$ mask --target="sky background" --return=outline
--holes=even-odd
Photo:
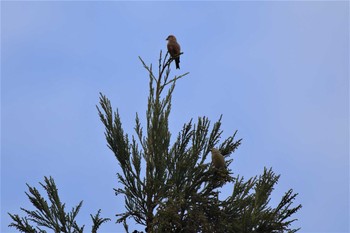
[[[85,224],[89,232],[91,226],[90,215],[102,208],[102,216],[113,220],[101,226],[100,232],[124,232],[122,225],[115,224],[115,214],[124,210],[123,198],[114,196],[113,188],[119,187],[115,174],[119,170],[117,161],[106,145],[103,126],[99,119],[96,108],[100,91],[111,100],[114,109],[118,108],[126,133],[133,134],[135,113],[138,112],[144,124],[148,92],[148,74],[138,59],[140,55],[147,64],[157,64],[160,50],[166,51],[166,37],[170,34],[176,35],[184,53],[181,59],[181,70],[172,69],[171,76],[191,72],[178,82],[175,90],[170,125],[171,131],[175,136],[185,122],[205,115],[214,122],[223,114],[223,139],[238,129],[237,138],[243,138],[242,144],[232,156],[234,162],[230,165],[234,173],[248,178],[262,173],[265,167],[271,167],[281,178],[272,196],[271,205],[275,206],[284,192],[291,188],[299,194],[295,202],[304,206],[294,217],[300,219],[293,226],[302,228],[300,232],[349,232],[349,2],[278,1],[247,2],[43,2],[1,1],[1,232],[15,232],[6,226],[11,222],[6,212],[22,214],[19,207],[33,209],[23,191],[27,191],[26,183],[38,187],[44,176],[53,176],[61,197],[69,209],[84,200],[78,219],[78,224]],[[233,190],[231,185],[224,187],[222,195],[228,194]],[[130,229],[144,229],[131,223]]]

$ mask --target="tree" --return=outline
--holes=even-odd
[[[51,205],[49,206],[47,201],[34,186],[34,188],[28,185],[29,193],[25,192],[27,196],[36,209],[35,211],[28,210],[23,208],[20,209],[25,212],[27,216],[21,217],[16,214],[9,214],[13,221],[9,226],[15,228],[21,232],[32,233],[45,233],[44,227],[50,229],[56,233],[82,233],[84,229],[84,225],[79,227],[75,219],[83,203],[82,201],[68,213],[65,210],[65,204],[61,203],[53,177],[44,177],[45,184],[40,183],[47,193],[48,198]],[[101,224],[110,220],[107,218],[101,218],[100,215],[101,210],[98,210],[97,215],[90,215],[93,222],[91,232],[96,233]],[[32,226],[36,223],[36,227]]]
[[[217,233],[238,233],[253,232],[270,233],[295,232],[300,229],[292,229],[290,224],[297,219],[289,219],[301,208],[301,204],[293,207],[293,202],[297,195],[290,189],[284,194],[276,207],[269,207],[270,196],[280,176],[275,174],[271,169],[264,168],[263,175],[250,178],[246,181],[240,176],[233,177],[233,173],[229,166],[232,162],[230,156],[238,147],[241,143],[241,139],[236,139],[237,131],[227,138],[221,141],[221,117],[211,126],[210,120],[206,117],[199,117],[196,122],[192,120],[184,125],[171,145],[171,134],[168,127],[172,95],[177,81],[189,73],[170,78],[170,65],[174,58],[168,58],[168,52],[163,59],[161,51],[159,60],[158,75],[153,72],[152,65],[148,66],[139,58],[149,75],[149,86],[150,90],[146,115],[147,122],[145,134],[137,113],[136,115],[135,136],[130,137],[124,132],[118,111],[114,112],[109,99],[100,92],[100,107],[97,106],[99,116],[105,127],[105,135],[108,147],[112,150],[123,172],[117,174],[121,186],[115,189],[116,195],[124,195],[125,201],[125,212],[117,214],[117,222],[124,224],[124,229],[128,232],[127,218],[133,218],[137,223],[145,226],[145,231],[149,233],[162,232],[190,233],[194,232]],[[21,217],[16,214],[9,214],[13,221],[9,226],[28,233],[45,232],[44,227],[56,232],[73,233],[83,232],[84,226],[78,226],[75,219],[82,205],[82,201],[68,213],[64,210],[66,205],[61,203],[56,186],[53,179],[45,177],[45,184],[40,183],[47,193],[48,201],[43,197],[37,189],[28,185],[29,192],[27,196],[37,210],[33,211],[21,208],[27,216]],[[217,168],[207,161],[208,156],[213,148],[217,148],[225,156],[226,169]],[[111,220],[107,218],[100,218],[100,209],[95,216],[91,215],[93,223],[91,231],[95,233],[102,223]],[[233,188],[232,194],[224,200],[219,199],[220,190],[224,184],[231,184]]]
[[[199,117],[196,123],[192,120],[185,124],[177,136],[175,142],[171,144],[171,133],[168,127],[172,96],[177,81],[188,73],[170,79],[170,65],[173,59],[168,57],[168,53],[163,57],[161,52],[159,57],[158,74],[154,73],[152,65],[149,66],[139,57],[149,76],[149,88],[148,107],[146,113],[146,133],[141,125],[138,114],[136,114],[135,127],[136,135],[131,137],[124,132],[118,110],[114,113],[109,99],[100,92],[100,107],[97,107],[100,118],[105,127],[105,135],[108,146],[114,154],[123,172],[117,174],[121,187],[115,189],[116,195],[124,195],[125,201],[125,212],[117,214],[119,223],[123,223],[127,233],[128,229],[127,219],[132,218],[139,224],[145,225],[146,232],[240,232],[261,232],[266,233],[295,232],[300,229],[292,229],[290,224],[296,220],[289,218],[300,209],[302,205],[292,206],[293,202],[297,195],[290,189],[285,193],[276,207],[269,207],[270,195],[280,176],[275,174],[271,169],[264,168],[262,175],[251,178],[246,181],[240,176],[234,177],[229,167],[232,161],[230,154],[234,152],[241,143],[241,139],[236,139],[236,132],[226,139],[221,140],[221,117],[211,126],[210,120],[206,117]],[[212,148],[218,148],[225,157],[227,170],[217,170],[206,160]],[[232,195],[221,201],[218,196],[220,188],[225,184],[232,184],[233,188]],[[144,163],[146,168],[141,169]]]

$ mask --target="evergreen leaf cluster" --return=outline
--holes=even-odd
[[[144,127],[137,113],[135,120],[135,134],[130,137],[124,130],[118,110],[114,111],[109,99],[101,93],[97,108],[100,119],[105,128],[105,136],[108,148],[112,151],[120,167],[117,177],[119,183],[115,190],[115,194],[124,196],[125,211],[117,214],[117,223],[122,223],[126,232],[129,232],[128,218],[132,218],[135,222],[144,226],[147,233],[173,232],[178,233],[280,233],[284,232],[293,233],[300,229],[292,227],[292,223],[297,220],[291,217],[300,209],[301,205],[293,205],[298,194],[291,189],[284,194],[276,207],[270,206],[271,194],[280,177],[266,167],[261,175],[246,179],[238,175],[234,176],[229,166],[233,161],[231,156],[241,144],[242,139],[236,139],[237,130],[227,138],[222,138],[222,115],[213,125],[208,118],[203,116],[184,124],[174,139],[169,129],[172,98],[177,81],[189,73],[170,78],[170,65],[174,59],[160,53],[157,73],[139,57],[141,62],[148,73],[149,81],[149,95],[147,101],[146,121]],[[29,190],[26,194],[36,210],[21,209],[27,216],[22,218],[15,214],[9,214],[13,222],[9,226],[28,233],[45,232],[46,227],[54,232],[79,233],[84,231],[84,226],[79,226],[75,219],[82,205],[82,201],[68,213],[59,197],[53,178],[45,178],[45,184],[39,183],[46,192],[48,199],[44,198],[37,189],[27,185]],[[217,169],[211,164],[210,155],[212,148],[218,149],[225,159],[226,169]],[[90,215],[93,223],[91,232],[96,233],[99,227],[110,219],[100,217],[100,209],[96,215]],[[220,197],[220,191],[224,185],[232,188],[232,193],[226,198]],[[140,233],[134,229],[133,233]]]

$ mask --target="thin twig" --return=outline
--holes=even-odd
[[[184,77],[185,76],[189,74],[189,72],[185,72],[187,73],[181,75],[177,77],[176,78],[176,75],[174,79],[172,79],[163,85],[165,86],[171,83],[172,82],[173,82],[179,79]]]

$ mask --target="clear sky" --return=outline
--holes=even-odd
[[[181,70],[172,69],[172,75],[190,72],[188,76],[177,83],[170,122],[171,131],[175,136],[184,123],[199,116],[207,116],[214,122],[222,113],[224,136],[228,136],[238,129],[238,138],[243,138],[242,146],[232,155],[234,161],[231,167],[235,173],[249,177],[261,174],[264,167],[270,167],[281,176],[270,204],[275,205],[284,192],[291,188],[299,194],[295,204],[301,203],[304,207],[294,216],[300,220],[294,225],[303,229],[299,232],[349,232],[349,2],[278,1],[244,2],[99,2],[85,1],[45,2],[1,1],[1,232],[14,232],[6,227],[10,220],[6,213],[20,213],[19,207],[32,208],[25,194],[27,183],[36,187],[45,175],[54,177],[62,199],[69,208],[85,200],[77,223],[86,225],[86,230],[90,229],[91,223],[89,215],[102,208],[102,216],[113,220],[103,225],[100,232],[123,232],[123,226],[115,224],[115,214],[123,210],[123,198],[114,196],[113,188],[119,187],[117,181],[118,163],[107,146],[95,106],[98,102],[99,92],[105,93],[112,102],[114,108],[118,108],[126,133],[133,134],[135,113],[138,112],[144,122],[148,91],[148,76],[138,59],[139,55],[148,63],[157,64],[160,50],[166,50],[166,37],[170,34],[176,35],[184,53],[181,59]],[[225,186],[224,193],[230,193],[233,186]],[[144,228],[131,225],[131,230]]]

